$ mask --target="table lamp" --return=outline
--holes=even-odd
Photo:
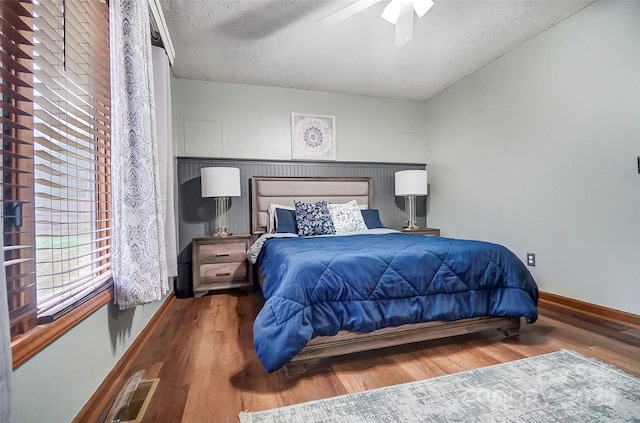
[[[428,194],[427,170],[404,170],[395,172],[395,196],[405,196],[405,209],[407,216],[407,225],[403,228],[409,230],[419,228],[416,221],[416,196],[424,196]]]
[[[240,177],[240,171],[238,168],[226,167],[206,167],[201,169],[201,187],[202,197],[214,197],[216,210],[215,217],[215,231],[213,236],[220,237],[226,237],[231,234],[227,232],[228,228],[226,218],[226,213],[229,208],[229,203],[230,197],[237,196],[241,196]]]

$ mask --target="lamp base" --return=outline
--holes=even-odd
[[[224,238],[232,234],[228,232],[227,217],[226,213],[229,208],[229,197],[215,197],[216,213],[216,219],[214,222],[215,232],[211,235],[214,237]]]
[[[211,235],[214,237],[218,237],[222,238],[227,237],[232,235],[232,233],[228,232],[227,231],[228,228],[225,226],[219,226],[217,227],[216,228],[216,232],[215,232]]]
[[[415,221],[407,221],[406,224],[407,222],[406,226],[403,227],[403,229],[408,230],[415,230],[420,228],[421,227],[417,225]]]
[[[416,213],[416,196],[410,195],[405,197],[406,222],[406,226],[404,226],[404,230],[414,230],[420,228],[417,224]]]

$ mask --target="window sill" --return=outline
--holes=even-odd
[[[113,289],[111,288],[102,292],[90,300],[76,308],[54,322],[38,326],[13,340],[11,344],[13,359],[13,369],[15,370],[27,361],[96,311],[113,299]]]

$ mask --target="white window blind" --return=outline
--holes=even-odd
[[[0,5],[0,134],[2,138],[2,197],[3,247],[12,339],[37,325],[52,320],[111,285],[110,126],[110,101],[108,5],[100,0],[1,0]]]
[[[34,5],[34,176],[37,300],[38,318],[41,323],[51,321],[78,303],[109,286],[111,274],[110,179],[110,103],[108,9],[105,3],[95,0],[38,0]]]

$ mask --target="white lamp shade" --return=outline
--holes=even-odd
[[[226,197],[241,196],[240,175],[240,169],[229,167],[206,167],[201,169],[201,187],[202,197]]]
[[[428,194],[428,187],[427,170],[405,170],[401,171],[395,172],[395,196],[423,196]]]

